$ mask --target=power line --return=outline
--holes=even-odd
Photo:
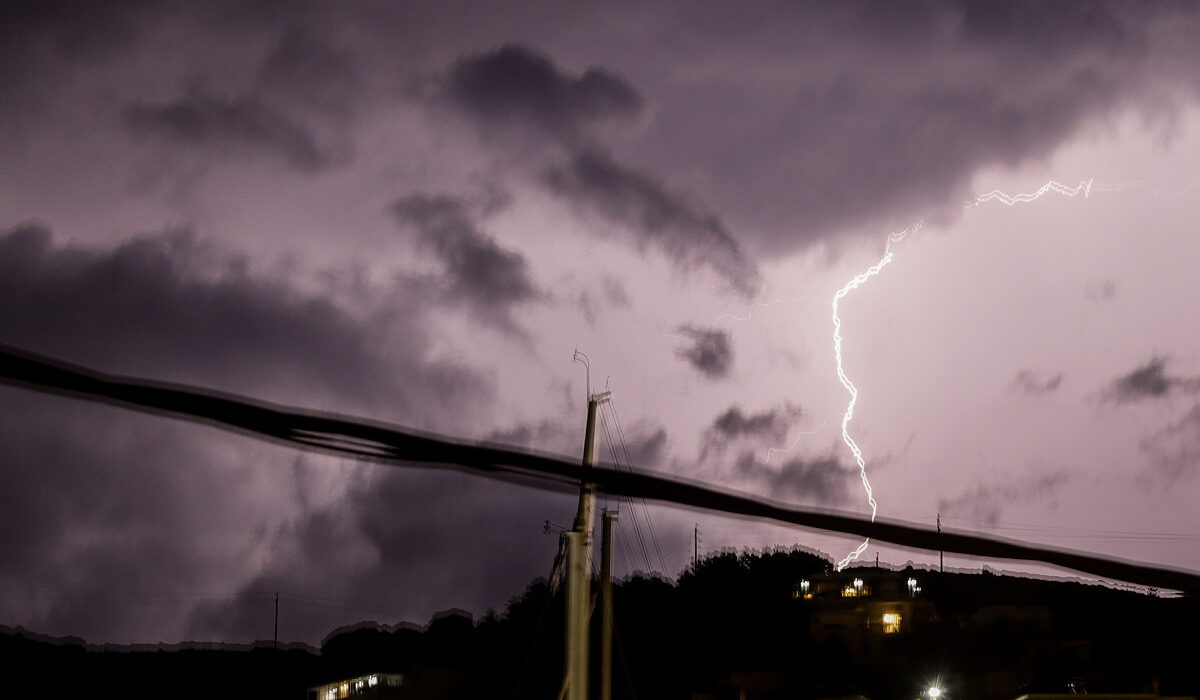
[[[359,419],[309,412],[190,387],[112,376],[0,345],[0,382],[32,389],[109,402],[132,409],[168,414],[309,449],[424,467],[454,467],[495,478],[516,479],[541,488],[572,489],[579,484],[580,466],[564,459],[490,446],[462,444],[443,437]],[[795,526],[858,535],[906,547],[1001,559],[1036,561],[1112,579],[1164,589],[1200,593],[1200,574],[982,536],[950,532],[937,533],[910,525],[821,511],[805,510],[754,496],[658,475],[630,472],[597,465],[589,469],[588,480],[598,492],[618,497],[647,499],[729,514],[777,521]]]
[[[657,536],[654,531],[649,509],[644,499],[641,499],[648,530],[650,534],[652,543],[657,555],[663,575],[667,575],[667,568],[660,549]],[[630,455],[618,415],[616,411],[615,402],[610,400],[608,408],[612,413],[622,448],[624,451],[629,471],[633,471],[633,461]]]
[[[647,572],[651,571],[653,568],[650,562],[648,554],[635,511],[632,507],[632,502],[630,501],[631,508],[630,509],[631,520],[637,541],[645,561]],[[601,411],[600,415],[602,428],[608,442],[610,454],[613,455],[614,461],[619,469],[623,467],[620,462],[620,456],[615,449],[615,445],[610,432],[605,414]]]

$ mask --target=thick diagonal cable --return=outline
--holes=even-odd
[[[1105,578],[1156,588],[1200,594],[1200,574],[1087,554],[1046,548],[976,535],[932,531],[897,523],[802,509],[750,495],[646,473],[629,472],[598,465],[584,473],[577,463],[560,458],[486,445],[463,444],[441,437],[368,421],[277,406],[197,388],[112,376],[0,345],[0,382],[37,390],[55,392],[198,421],[315,450],[422,466],[451,466],[498,478],[522,478],[544,487],[562,489],[578,484],[582,476],[597,490],[615,497],[641,498],[733,515],[772,520],[800,527],[874,538],[904,547],[1000,559],[1036,561]]]

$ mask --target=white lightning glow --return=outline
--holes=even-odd
[[[853,454],[860,471],[860,475],[871,509],[871,522],[875,521],[877,506],[866,470],[866,464],[860,449],[849,433],[849,425],[852,419],[858,396],[858,390],[844,370],[842,351],[841,320],[839,314],[839,303],[848,294],[876,275],[893,260],[892,244],[900,241],[920,228],[922,224],[919,222],[898,233],[893,233],[888,236],[884,254],[879,261],[847,282],[834,296],[832,303],[833,339],[838,378],[850,395],[850,399],[842,418],[842,434],[843,440]],[[869,544],[869,537],[837,564],[837,571],[842,570],[849,562],[858,558]]]
[[[893,257],[891,244],[899,241],[920,228],[919,223],[899,233],[889,235],[883,257],[875,264],[846,283],[835,295],[832,302],[833,314],[833,341],[839,379],[851,396],[842,420],[842,433],[844,441],[854,455],[871,509],[871,521],[876,520],[877,506],[867,474],[865,462],[860,449],[851,436],[848,428],[852,419],[858,396],[857,389],[843,370],[841,324],[838,309],[840,300],[874,276],[890,263]],[[1145,181],[1127,181],[1113,184],[1097,183],[1090,179],[1071,186],[1052,180],[1033,192],[1009,194],[997,189],[982,194],[963,204],[966,210],[986,203],[997,202],[1009,206],[1033,202],[1049,193],[1053,193],[1073,198],[1081,195],[1086,199],[1094,192],[1111,192],[1134,189],[1144,190],[1160,198],[1169,199],[1177,198],[1191,189],[1195,183],[1190,184],[1180,192],[1172,195],[1162,191]],[[837,564],[837,570],[841,570],[852,561],[858,559],[870,543],[868,537]]]
[[[1049,192],[1053,192],[1070,197],[1075,197],[1081,194],[1086,198],[1090,196],[1091,191],[1096,187],[1091,179],[1079,183],[1074,188],[1052,180],[1048,182],[1036,191],[1031,193],[1019,193],[1015,195],[1009,195],[996,189],[978,196],[972,200],[965,203],[964,208],[972,208],[988,202],[997,201],[1008,206],[1035,201]],[[1121,186],[1101,185],[1097,187],[1105,189]]]
[[[809,431],[802,431],[797,434],[795,439],[788,447],[778,448],[772,447],[768,448],[764,463],[769,464],[773,455],[788,452],[794,449],[799,443],[803,437],[813,435],[822,430],[832,420],[837,417],[838,413],[833,413],[828,416],[815,428]]]
[[[811,300],[806,297],[799,297],[797,298],[777,298],[764,302],[753,302],[749,305],[746,316],[740,316],[726,312],[710,323],[710,328],[714,327],[724,320],[743,322],[751,321],[754,316],[754,311],[755,307],[760,307],[764,309],[777,304],[799,303]]]
[[[1113,192],[1129,190],[1143,190],[1160,199],[1170,200],[1179,199],[1191,191],[1196,186],[1195,181],[1174,192],[1165,191],[1144,180],[1129,180],[1116,183],[1097,183],[1090,178],[1073,187],[1051,180],[1034,192],[1010,195],[998,189],[979,195],[964,204],[964,208],[973,208],[989,202],[998,202],[1008,206],[1032,202],[1051,192],[1069,197],[1076,197],[1082,194],[1086,199],[1094,192]]]

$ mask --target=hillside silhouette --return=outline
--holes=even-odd
[[[615,584],[614,698],[815,698],[860,695],[872,698],[915,698],[936,681],[949,697],[1010,698],[1033,692],[1113,692],[1195,696],[1200,688],[1195,631],[1200,623],[1200,607],[1195,599],[1160,596],[1090,584],[990,574],[858,567],[834,574],[828,559],[798,548],[757,553],[726,551],[707,556],[675,580],[637,574]],[[8,688],[48,697],[77,697],[108,689],[123,697],[306,698],[310,687],[371,674],[401,674],[404,680],[393,696],[419,698],[558,698],[563,674],[563,596],[540,579],[533,581],[501,611],[490,611],[476,620],[463,610],[440,613],[423,627],[364,623],[332,632],[317,650],[294,645],[272,650],[270,643],[238,647],[122,648],[89,646],[79,639],[51,640],[23,630],[4,629],[0,637],[0,656],[15,673]],[[890,624],[881,626],[878,610],[893,610]],[[593,625],[593,654],[600,640]]]

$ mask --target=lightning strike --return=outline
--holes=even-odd
[[[883,257],[875,264],[846,283],[835,295],[832,302],[833,338],[838,378],[851,396],[842,420],[842,436],[855,458],[871,509],[871,522],[876,518],[877,506],[866,471],[865,461],[860,449],[851,436],[848,429],[857,403],[858,391],[844,371],[842,353],[841,321],[838,313],[839,301],[878,273],[893,260],[891,245],[919,229],[922,223],[918,223],[900,232],[889,235]],[[1072,187],[1053,180],[1049,181],[1034,192],[1009,194],[995,188],[964,203],[964,209],[974,208],[990,202],[998,202],[1007,206],[1033,202],[1049,193],[1054,193],[1072,198],[1081,196],[1088,199],[1093,192],[1113,192],[1134,189],[1144,190],[1161,199],[1175,199],[1190,191],[1195,183],[1190,184],[1180,192],[1173,195],[1158,189],[1148,182],[1139,180],[1116,183],[1097,183],[1091,178]],[[859,557],[870,543],[868,537],[837,564],[838,572]]]
[[[871,522],[875,521],[878,508],[866,470],[866,463],[861,450],[849,432],[858,398],[858,390],[845,371],[842,352],[841,320],[839,314],[840,301],[880,272],[894,259],[892,245],[901,241],[921,228],[924,222],[918,222],[898,232],[888,235],[883,256],[879,261],[850,280],[835,293],[832,302],[833,342],[838,378],[851,397],[842,416],[842,437],[855,459],[871,510]],[[1033,192],[1009,194],[996,188],[964,203],[964,209],[971,209],[993,201],[1009,206],[1033,202],[1050,193],[1073,198],[1081,196],[1088,199],[1093,192],[1113,192],[1127,190],[1143,190],[1161,199],[1179,199],[1195,187],[1195,181],[1175,193],[1168,193],[1143,180],[1131,180],[1118,183],[1098,183],[1089,178],[1072,187],[1052,179]],[[755,306],[765,307],[778,303],[790,303],[804,300],[799,299],[773,299],[767,302],[756,302],[751,304],[745,317],[727,313],[714,320],[709,327],[715,326],[723,320],[748,321],[752,319]],[[817,433],[837,414],[833,414],[813,430],[799,433],[791,445],[785,448],[768,448],[765,462],[769,463],[773,455],[793,450],[803,436]],[[869,545],[869,537],[836,564],[838,572],[859,558]],[[661,335],[672,335],[662,331]]]
[[[749,305],[746,316],[739,316],[735,314],[725,313],[718,317],[710,323],[710,328],[714,327],[724,320],[728,320],[740,322],[746,322],[752,320],[754,315],[754,309],[756,306],[764,309],[776,304],[797,303],[811,300],[803,296],[798,298],[778,298],[772,299],[766,302],[754,302]]]
[[[809,431],[802,431],[797,434],[795,439],[789,446],[781,448],[772,447],[768,448],[764,463],[769,464],[773,455],[782,453],[789,452],[795,448],[803,437],[813,435],[821,431],[832,420],[837,417],[838,413],[833,413],[825,418],[817,427]]]
[[[1094,181],[1090,179],[1074,187],[1068,186],[1053,180],[1048,182],[1036,191],[1032,193],[1020,193],[1012,196],[996,189],[978,196],[964,204],[964,208],[973,208],[992,201],[997,201],[1008,206],[1035,201],[1051,191],[1069,197],[1075,197],[1081,194],[1087,199],[1094,187]],[[1118,185],[1102,185],[1098,188],[1121,187]]]
[[[847,282],[834,296],[832,303],[833,339],[838,378],[851,397],[842,418],[842,439],[854,455],[871,510],[871,521],[874,522],[877,512],[877,506],[871,485],[866,472],[866,464],[860,449],[849,433],[849,425],[852,419],[858,396],[858,390],[844,370],[842,351],[841,320],[839,314],[839,303],[848,294],[876,275],[893,260],[892,244],[901,241],[910,234],[917,232],[923,223],[919,222],[898,233],[893,233],[888,236],[884,254],[879,261]],[[837,564],[836,568],[839,572],[850,562],[857,559],[868,546],[870,541],[867,537],[857,548],[849,553]]]

